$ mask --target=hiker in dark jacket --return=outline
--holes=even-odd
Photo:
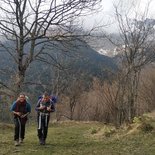
[[[25,138],[25,126],[27,121],[27,117],[30,112],[31,112],[31,108],[30,104],[26,101],[26,97],[25,94],[21,93],[16,101],[14,101],[12,105],[10,110],[11,110],[14,115],[15,132],[14,137],[15,142],[15,146],[21,145],[19,144],[22,143],[24,138]]]
[[[38,113],[37,117],[38,127],[38,136],[40,145],[45,145],[45,143],[47,136],[48,130],[48,126],[50,118],[50,113],[54,111],[55,110],[54,107],[53,101],[51,100],[49,95],[46,93],[44,93],[42,97],[39,100],[36,106],[37,113]]]

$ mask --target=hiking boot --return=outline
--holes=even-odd
[[[23,143],[23,139],[21,137],[19,140],[19,143]]]
[[[39,144],[42,145],[43,145],[43,143],[42,139],[39,139]]]
[[[20,145],[18,140],[16,141],[15,142],[15,146],[19,146]]]
[[[42,140],[42,145],[45,145],[45,140]]]

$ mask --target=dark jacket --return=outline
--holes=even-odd
[[[43,113],[47,113],[54,112],[55,111],[55,107],[53,101],[50,99],[49,101],[45,102],[44,103],[42,99],[39,99],[37,103],[36,108],[35,108],[38,113],[42,112]],[[46,108],[42,109],[37,109],[41,106],[44,106]],[[47,107],[50,107],[51,111],[49,112],[47,109]]]

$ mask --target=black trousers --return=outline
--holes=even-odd
[[[14,140],[19,140],[19,138],[24,139],[25,135],[25,128],[26,122],[25,121],[23,122],[21,118],[17,117],[14,118],[15,129]]]
[[[37,118],[38,126],[38,138],[41,140],[46,140],[48,131],[48,126],[50,118],[50,115],[48,114],[38,114]]]

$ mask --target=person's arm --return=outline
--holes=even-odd
[[[28,113],[21,115],[21,118],[23,118],[30,114],[30,112],[26,112]]]
[[[11,106],[10,109],[11,113],[12,112],[15,110],[16,102],[17,101],[14,101]]]
[[[52,102],[51,107],[51,112],[55,112],[55,104],[56,103]]]
[[[17,112],[13,111],[12,110],[13,114],[20,116],[21,116],[21,112]]]
[[[40,103],[41,99],[39,99],[36,105],[35,110],[38,111],[39,111]]]
[[[20,116],[22,114],[20,112],[16,112],[15,110],[16,106],[16,101],[14,101],[10,109],[11,112],[16,115]]]
[[[54,112],[55,111],[54,104],[54,103],[51,99],[50,101],[50,105],[51,106],[47,107],[47,111],[50,112]]]
[[[51,109],[51,106],[49,106],[48,108],[47,106],[47,111],[49,112],[53,111]]]
[[[27,113],[25,114],[26,116],[30,114],[31,112],[31,104],[29,103],[27,103]]]
[[[35,110],[38,111],[45,109],[45,106],[41,106],[40,104],[41,102],[41,98],[37,103]]]

